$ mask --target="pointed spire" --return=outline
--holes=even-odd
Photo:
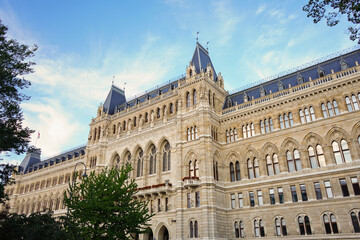
[[[216,81],[217,81],[217,75],[211,60],[208,52],[201,44],[197,42],[196,45],[196,46],[190,65],[195,67],[195,71],[197,75],[203,71],[206,72],[208,64],[211,66],[213,74],[213,80]]]
[[[114,85],[112,85],[107,97],[103,105],[103,109],[106,113],[111,115],[115,113],[116,107],[117,106],[121,105],[126,102],[125,94],[124,90],[121,89]]]

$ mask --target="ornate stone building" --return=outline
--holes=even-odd
[[[261,237],[269,239],[360,239],[360,190],[359,186],[360,170],[360,65],[360,50],[353,48],[279,75],[270,80],[230,93],[224,89],[224,78],[216,72],[207,51],[198,43],[185,75],[131,99],[126,99],[124,91],[113,85],[104,104],[99,106],[96,117],[91,120],[87,145],[41,161],[39,153],[29,153],[20,166],[21,175],[16,176],[16,184],[7,188],[10,198],[10,211],[27,214],[49,208],[55,211],[57,215],[66,213],[61,200],[69,182],[76,163],[83,162],[87,165],[87,171],[100,170],[106,166],[115,166],[130,162],[134,168],[131,177],[136,179],[140,191],[133,197],[149,202],[150,211],[157,213],[151,222],[151,232],[139,239],[249,239]],[[76,170],[85,171],[81,165]]]

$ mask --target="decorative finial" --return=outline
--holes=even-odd
[[[208,52],[208,47],[209,41],[205,44],[207,44],[207,49],[206,49]]]
[[[124,90],[125,92],[126,83],[125,81],[124,86]]]
[[[199,32],[197,32],[196,42],[197,41],[198,43],[198,36]]]
[[[114,81],[115,75],[113,76],[112,85],[114,85]]]

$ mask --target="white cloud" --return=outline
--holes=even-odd
[[[63,146],[69,146],[74,140],[76,138],[81,127],[74,117],[63,108],[60,102],[49,99],[43,99],[42,103],[38,102],[32,103],[28,102],[21,105],[24,110],[24,117],[25,115],[24,125],[29,126],[37,131],[32,136],[31,144],[33,144],[37,141],[36,147],[42,148],[42,156],[48,156],[56,154],[63,150]],[[40,132],[40,139],[37,139],[38,131]]]
[[[266,6],[264,5],[266,4],[263,4],[259,6],[256,12],[256,15],[258,15],[262,13],[263,12],[264,12]]]

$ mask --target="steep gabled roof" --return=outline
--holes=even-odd
[[[214,67],[211,60],[208,52],[201,44],[197,42],[196,45],[196,47],[190,64],[195,66],[196,73],[200,73],[203,69],[205,73],[207,68],[208,63],[210,63],[214,73],[214,81],[217,81],[217,75]]]
[[[112,85],[107,97],[105,101],[103,106],[104,112],[105,112],[111,115],[115,113],[114,112],[116,106],[121,105],[126,102],[125,94],[124,91],[114,85]]]

